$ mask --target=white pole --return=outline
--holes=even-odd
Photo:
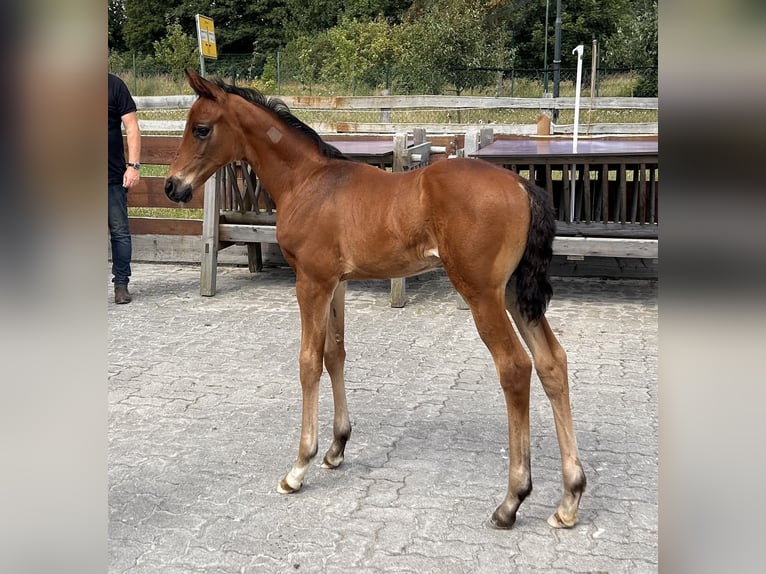
[[[573,137],[573,154],[577,154],[577,149],[579,125],[580,97],[581,93],[582,58],[584,47],[581,43],[571,52],[577,55],[577,64],[575,102]],[[575,184],[576,164],[572,164],[571,175],[570,198],[570,222],[574,221],[575,203]]]

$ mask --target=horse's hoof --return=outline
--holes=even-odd
[[[564,520],[561,516],[557,511],[548,518],[547,521],[550,526],[554,528],[561,529],[565,529],[574,527],[578,521],[576,514],[571,520]]]
[[[339,467],[342,463],[344,459],[342,456],[335,459],[331,459],[330,457],[326,456],[320,466],[321,468],[328,469],[335,469]]]
[[[290,485],[287,480],[288,477],[286,476],[279,482],[277,488],[277,492],[281,494],[291,494],[299,491],[303,485],[300,483],[296,488]]]
[[[488,523],[491,528],[499,530],[507,530],[512,528],[515,523],[516,519],[515,513],[509,516],[506,512],[502,512],[500,507],[495,510]]]

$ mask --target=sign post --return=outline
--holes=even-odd
[[[205,78],[205,65],[204,61],[205,57],[213,59],[217,59],[217,50],[213,19],[197,14],[195,16],[197,28],[199,55],[200,53],[200,74]]]

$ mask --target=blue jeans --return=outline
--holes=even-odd
[[[108,225],[111,243],[113,283],[127,285],[131,274],[132,244],[128,221],[127,200],[127,189],[120,184],[108,184]]]

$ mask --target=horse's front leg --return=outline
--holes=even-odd
[[[343,462],[345,447],[351,433],[351,427],[348,412],[344,378],[345,351],[344,336],[344,316],[346,281],[342,281],[336,288],[330,306],[327,319],[327,328],[324,351],[324,363],[331,380],[333,393],[334,407],[333,442],[324,457],[321,467],[335,469]]]
[[[302,414],[301,429],[297,459],[291,470],[282,478],[278,485],[278,492],[285,494],[298,491],[303,485],[310,464],[318,449],[318,405],[319,383],[322,370],[323,352],[325,342],[329,304],[335,285],[325,286],[299,276],[296,285],[296,292],[300,309],[301,323],[301,345],[299,361],[302,396]]]

